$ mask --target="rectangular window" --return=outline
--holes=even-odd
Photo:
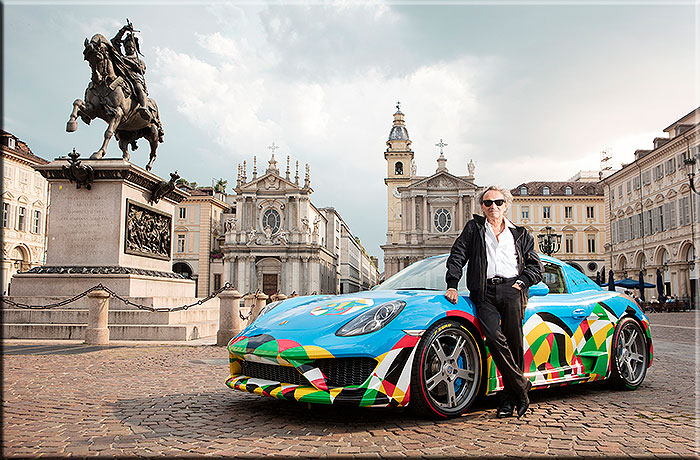
[[[574,239],[573,235],[566,235],[565,240],[565,252],[568,253],[573,253],[574,251]]]
[[[25,229],[26,212],[26,208],[24,207],[19,207],[18,210],[17,222],[17,226],[16,229],[20,231],[24,231]]]
[[[572,206],[565,206],[564,211],[565,209],[565,218],[568,219],[572,219],[573,217],[573,210]]]
[[[186,211],[186,207],[179,207],[178,210],[179,215],[178,215],[180,219],[186,219],[186,215],[187,215]]]
[[[4,177],[12,180],[14,172],[14,168],[10,166],[5,166],[4,171]]]
[[[613,244],[617,244],[618,240],[617,233],[617,221],[613,221],[611,224],[611,239]]]
[[[589,219],[594,219],[594,207],[592,206],[587,206],[586,211],[588,220]]]
[[[185,251],[185,235],[179,234],[181,235],[177,235],[177,246],[176,251],[179,253],[184,253]]]
[[[615,197],[615,190],[614,188],[610,188],[610,198],[613,203],[614,203]]]
[[[546,219],[550,219],[551,217],[551,207],[549,206],[544,206],[543,209],[543,218]]]
[[[588,245],[588,252],[591,253],[595,253],[596,251],[596,236],[593,234],[589,234],[588,237],[587,241]]]
[[[213,288],[215,291],[221,288],[221,274],[214,274],[213,284]]]
[[[664,174],[663,169],[663,164],[660,164],[654,167],[654,179],[657,180],[658,180],[662,179]]]
[[[641,177],[637,176],[633,178],[633,189],[636,190],[640,190],[641,187],[640,182],[640,178]]]
[[[10,217],[10,204],[8,203],[3,203],[3,207],[2,226],[3,228],[7,228],[9,227]]]
[[[645,185],[649,185],[651,182],[651,171],[649,170],[642,172],[642,183]]]
[[[623,187],[624,186],[620,185],[618,187],[618,195],[619,199],[622,199],[623,195]]]
[[[29,177],[29,175],[27,171],[20,171],[20,182],[25,184],[28,183]]]
[[[529,206],[522,206],[521,209],[521,219],[529,219]]]
[[[41,225],[41,212],[37,210],[36,209],[33,213],[32,226],[32,232],[35,233],[40,233]]]
[[[665,171],[666,175],[669,175],[675,172],[676,168],[675,158],[671,158],[665,162]]]
[[[626,190],[627,194],[630,194],[632,190],[632,181],[630,180],[629,179],[626,183]]]

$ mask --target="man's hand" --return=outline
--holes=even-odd
[[[520,291],[522,291],[524,284],[522,281],[518,280],[511,286],[514,288]]]
[[[447,290],[445,294],[445,298],[449,301],[454,304],[456,304],[458,299],[458,293],[456,289],[451,288]]]

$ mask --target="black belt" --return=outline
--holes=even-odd
[[[506,278],[499,276],[494,276],[496,277],[488,278],[487,280],[487,284],[492,285],[496,285],[504,283],[514,282],[517,278],[517,277]]]

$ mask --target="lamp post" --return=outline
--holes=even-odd
[[[561,244],[561,235],[553,233],[553,228],[549,226],[545,227],[545,233],[538,234],[540,252],[549,256],[559,251]]]

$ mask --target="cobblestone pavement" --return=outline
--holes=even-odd
[[[413,457],[500,456],[696,457],[698,452],[698,380],[697,357],[700,313],[651,313],[652,331],[655,342],[655,358],[643,385],[634,392],[616,391],[598,383],[531,392],[533,413],[521,420],[495,418],[495,398],[486,398],[462,418],[438,422],[419,419],[406,409],[351,409],[290,403],[231,390],[223,385],[228,373],[226,349],[213,346],[135,345],[100,349],[68,345],[38,348],[28,354],[27,342],[6,341],[3,359],[3,450],[5,456],[78,456],[107,455],[131,456],[178,455],[247,456]]]

